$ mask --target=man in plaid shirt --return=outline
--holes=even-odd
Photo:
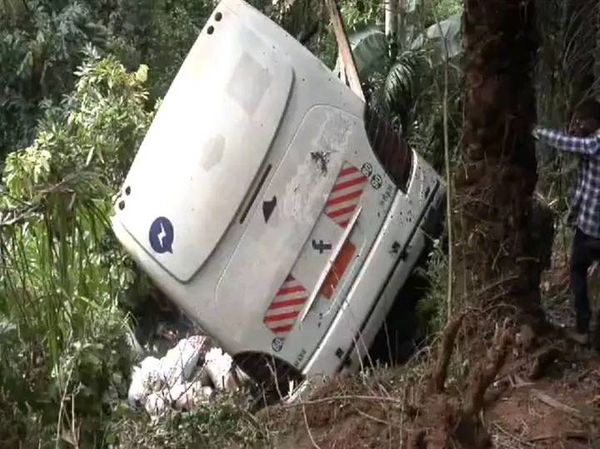
[[[572,245],[570,266],[571,287],[574,297],[576,316],[576,330],[575,339],[583,344],[588,344],[591,314],[587,288],[587,277],[588,269],[594,261],[600,260],[600,103],[591,99],[583,102],[576,110],[568,133],[537,127],[534,131],[534,136],[542,143],[563,151],[579,154],[581,159],[579,174],[575,191],[572,199],[570,219],[575,226],[575,232]],[[595,341],[596,347],[600,342],[600,312],[596,324]]]

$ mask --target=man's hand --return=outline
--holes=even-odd
[[[590,157],[600,158],[600,136],[587,137],[585,138],[573,136],[561,131],[539,127],[535,127],[531,134],[543,144],[562,151],[581,154]]]

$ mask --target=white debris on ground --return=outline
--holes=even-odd
[[[237,389],[240,382],[244,383],[249,380],[248,376],[242,371],[238,367],[234,366],[233,359],[219,348],[215,347],[208,351],[205,357],[205,363],[204,367],[210,380],[217,390],[222,390],[229,391]]]
[[[134,369],[128,395],[129,402],[132,407],[145,409],[147,413],[153,416],[160,416],[170,409],[189,410],[208,403],[216,391],[234,391],[249,379],[241,370],[234,365],[232,358],[217,347],[211,348],[206,338],[201,336],[193,336],[181,340],[160,359],[153,357],[147,357]]]
[[[205,338],[200,336],[194,336],[179,341],[175,347],[169,350],[166,354],[160,361],[160,376],[167,385],[175,385],[181,383],[186,379],[189,379],[191,375],[195,370],[200,356],[208,350],[208,344]]]
[[[204,386],[199,382],[192,382],[190,383],[186,383],[178,384],[170,390],[171,400],[175,402],[175,408],[181,410],[190,410],[209,402],[213,394],[213,389],[209,386]]]

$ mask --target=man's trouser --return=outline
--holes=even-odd
[[[577,331],[581,333],[585,333],[589,332],[591,313],[587,285],[587,276],[588,270],[594,261],[600,260],[600,239],[594,238],[587,235],[577,228],[574,237],[572,246],[570,270],[571,272],[571,287],[574,297],[576,316]]]

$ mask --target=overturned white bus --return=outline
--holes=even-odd
[[[356,369],[381,326],[395,298],[425,248],[427,233],[439,220],[445,192],[442,180],[389,126],[370,113],[365,104],[319,60],[275,23],[241,0],[224,0],[218,5],[179,70],[135,158],[116,203],[113,227],[120,242],[155,283],[251,376],[260,381],[276,373],[279,380],[298,379]]]

